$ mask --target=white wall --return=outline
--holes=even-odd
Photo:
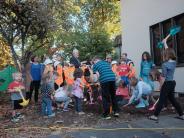
[[[149,26],[167,19],[182,13],[184,13],[184,0],[121,0],[121,4],[122,10],[121,9],[122,35],[122,52],[127,52],[130,59],[132,59],[135,63],[135,65],[137,69],[137,73],[139,73],[140,66],[141,56],[144,51],[149,51],[150,53],[150,37]],[[177,68],[176,71],[175,75],[175,79],[177,83],[176,91],[180,92],[184,92],[184,68]]]

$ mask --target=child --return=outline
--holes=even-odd
[[[64,105],[63,111],[66,112],[68,111],[68,106],[71,100],[71,99],[68,95],[67,91],[67,87],[65,84],[64,86],[57,89],[54,96],[56,103],[62,103],[63,101]]]
[[[142,55],[142,58],[140,72],[140,79],[149,84],[152,88],[153,90],[154,88],[153,81],[151,81],[149,77],[149,72],[150,74],[151,68],[152,70],[154,66],[155,66],[152,61],[151,58],[150,54],[148,52],[144,52]]]
[[[127,104],[130,98],[128,89],[125,84],[124,81],[120,80],[119,83],[119,85],[116,91],[116,96],[117,102],[119,105],[123,105]]]
[[[119,73],[119,76],[122,78],[120,79],[124,81],[126,86],[129,84],[129,79],[128,78],[130,70],[130,67],[126,64],[125,60],[121,60],[121,64],[119,65],[117,69]]]
[[[133,88],[132,96],[131,97],[127,105],[125,105],[125,106],[136,103],[136,105],[137,103],[136,108],[142,108],[148,106],[149,106],[147,95],[148,97],[151,94],[152,90],[151,86],[148,84],[142,81],[138,81],[138,79],[134,77],[132,79],[131,77],[130,84]]]
[[[53,86],[51,86],[50,81],[50,77],[51,76],[47,75],[43,77],[42,80],[41,91],[42,103],[41,101],[42,114],[49,117],[54,117],[55,115],[56,114],[52,112],[52,103],[53,95],[52,97],[54,90]]]
[[[13,73],[13,80],[14,80],[13,82],[9,84],[8,88],[8,92],[12,93],[11,94],[11,99],[13,104],[13,108],[11,121],[16,123],[17,121],[18,123],[19,119],[24,117],[24,116],[17,112],[17,114],[16,111],[19,111],[17,110],[24,108],[19,104],[22,102],[22,98],[20,94],[17,89],[25,89],[25,88],[22,82],[22,74],[18,72],[17,73]]]
[[[170,48],[168,48],[166,41],[168,40],[166,39],[163,40],[165,47],[165,52],[164,59],[166,60],[162,65],[162,77],[159,78],[159,81],[161,86],[161,90],[159,100],[155,110],[154,115],[150,116],[149,119],[153,120],[158,121],[158,116],[160,113],[164,105],[168,98],[172,105],[174,106],[178,113],[179,114],[178,119],[184,120],[184,116],[183,111],[180,105],[176,100],[174,94],[174,92],[176,84],[175,80],[172,78],[174,78],[174,74],[176,66],[176,58],[174,49]]]
[[[76,113],[77,111],[79,115],[81,115],[85,114],[82,110],[82,105],[83,93],[83,89],[84,85],[81,78],[82,78],[83,74],[82,70],[80,68],[76,68],[74,72],[74,81],[72,93],[74,95],[75,101],[75,105]]]

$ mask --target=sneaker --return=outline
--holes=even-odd
[[[119,117],[119,113],[115,112],[114,112],[113,116],[115,117]]]
[[[84,115],[86,113],[82,112],[78,112],[79,115]]]
[[[16,123],[20,120],[14,116],[14,117],[11,118],[11,121],[14,123]]]
[[[20,113],[16,113],[15,117],[19,119],[23,119],[24,117],[25,116]]]
[[[64,112],[68,112],[70,110],[66,109],[63,109]]]
[[[54,117],[55,117],[55,113],[50,114],[52,115],[48,115],[49,118]]]
[[[104,115],[104,114],[100,117],[102,117],[102,119],[108,120],[112,118],[108,115]]]
[[[59,108],[55,111],[59,113],[62,112],[63,112],[63,110]]]

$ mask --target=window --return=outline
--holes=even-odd
[[[178,34],[174,36],[169,38],[167,42],[169,47],[173,47],[175,50],[177,57],[177,65],[180,66],[184,66],[184,13],[166,20],[151,26],[150,25],[151,48],[151,52],[153,59],[154,62],[156,66],[160,67],[163,61],[163,49],[157,48],[157,43],[159,42],[169,34],[169,31],[171,27],[177,25],[181,26],[182,30]]]

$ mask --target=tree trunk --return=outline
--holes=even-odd
[[[10,50],[11,48],[12,55],[16,69],[19,71],[21,71],[21,68],[18,62],[18,57],[13,47],[13,44],[10,44]]]

